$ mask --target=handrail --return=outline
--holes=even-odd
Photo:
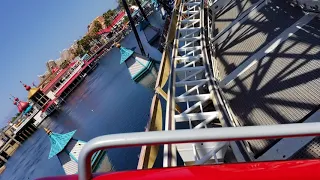
[[[154,88],[155,92],[150,108],[150,118],[148,123],[146,127],[146,131],[152,131],[152,127],[151,125],[157,123],[154,121],[157,121],[155,113],[159,113],[159,111],[162,111],[160,105],[160,110],[158,104],[161,103],[159,97],[160,94],[165,100],[167,95],[166,95],[162,89],[166,83],[168,79],[169,75],[170,63],[169,53],[170,55],[169,45],[173,42],[176,29],[177,15],[177,8],[179,8],[179,6],[180,0],[176,0],[171,18],[171,19],[166,37],[165,46],[163,50],[161,61],[155,86]],[[144,163],[146,160],[145,156],[147,151],[147,148],[152,148],[150,147],[143,146],[141,149],[140,156],[137,169],[143,169],[144,167]],[[175,109],[179,109],[178,107]],[[162,118],[161,121],[162,123]]]
[[[166,109],[166,130],[174,130],[176,121],[175,118],[180,115],[185,117],[187,120],[187,114],[193,111],[198,105],[201,109],[197,115],[198,120],[204,121],[200,118],[203,113],[203,106],[205,101],[202,101],[200,97],[205,97],[207,101],[209,98],[216,110],[211,110],[212,112],[222,110],[219,106],[221,103],[217,100],[216,91],[217,88],[214,79],[213,73],[210,68],[210,60],[208,56],[208,45],[206,41],[206,33],[207,31],[205,19],[205,10],[206,2],[205,0],[189,1],[186,0],[181,3],[185,5],[180,9],[176,35],[173,47],[170,76],[168,86],[168,93]],[[201,57],[198,64],[193,64],[194,69],[197,65],[201,69],[199,72],[203,73],[205,77],[196,77],[197,73],[191,73],[192,66],[189,70],[188,77],[186,71],[184,77],[177,78],[176,68],[182,71],[188,68],[183,69],[180,65],[183,58],[194,58],[196,54]],[[177,84],[185,86],[183,97],[182,106],[187,107],[184,112],[175,113],[176,109],[173,108],[176,103],[176,99],[179,98],[176,92]],[[165,146],[164,148],[165,154],[168,154],[166,159],[164,161],[165,166],[175,166],[176,157],[175,152],[175,146]],[[208,93],[200,92],[199,91],[192,95],[189,95],[193,88],[195,89],[202,86],[201,82],[207,85],[209,91]],[[196,80],[193,81],[194,84],[189,84],[190,74],[194,75]],[[184,37],[191,37],[189,36],[199,38],[195,40],[190,40]],[[189,106],[190,101],[193,102],[197,102],[193,105]],[[201,100],[190,100],[195,97],[199,98]],[[194,14],[189,13],[190,8],[191,10]],[[189,23],[193,21],[200,23]],[[200,29],[200,31],[196,31],[193,29]],[[184,78],[188,80],[180,80]],[[194,154],[196,154],[196,150],[194,150]]]
[[[289,137],[312,136],[320,136],[320,123],[306,123],[302,124],[298,123],[296,124],[283,124],[279,125],[257,126],[235,127],[229,127],[209,129],[201,129],[166,131],[142,132],[106,135],[94,138],[85,145],[80,153],[78,171],[80,180],[90,180],[92,177],[91,162],[91,158],[94,152],[105,149],[124,147],[129,147],[143,145],[169,144],[178,143],[196,142],[219,141],[233,141],[237,140],[260,139],[282,138]]]
[[[160,87],[162,88],[165,84],[167,80],[169,75],[165,72],[167,66],[170,66],[170,62],[169,64],[170,59],[169,57],[170,52],[167,51],[169,51],[169,47],[168,45],[172,43],[174,39],[174,35],[176,30],[177,16],[177,11],[179,7],[180,0],[176,0],[172,15],[171,16],[171,21],[169,26],[168,33],[166,36],[166,43],[163,52],[160,66],[159,70],[159,74],[158,74],[156,83],[155,88]]]

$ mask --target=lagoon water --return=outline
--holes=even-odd
[[[42,123],[39,128],[15,153],[6,164],[7,169],[0,176],[0,180],[19,180],[34,179],[49,176],[65,175],[57,157],[48,159],[48,155],[50,150],[50,142],[48,137],[42,128],[46,127],[57,133],[65,133],[76,129],[75,138],[82,140],[87,141],[95,137],[108,134],[144,131],[146,125],[149,117],[149,111],[153,92],[132,81],[125,65],[119,65],[120,54],[118,49],[114,48],[101,58],[100,64],[94,72],[86,77],[86,78],[80,85],[68,98],[62,108]],[[132,169],[136,169],[137,165],[140,148],[121,148],[108,150],[107,155],[114,170],[118,171]],[[130,48],[137,46],[133,33],[131,33],[120,43],[124,46]],[[153,26],[161,28],[163,22],[158,14],[154,13],[149,18]]]

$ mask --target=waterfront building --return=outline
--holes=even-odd
[[[12,103],[16,106],[17,106],[19,113],[20,113],[12,123],[16,123],[13,125],[13,124],[11,125],[14,130],[16,130],[24,121],[28,119],[32,119],[33,117],[33,121],[40,120],[41,120],[42,122],[43,118],[38,119],[40,118],[35,117],[37,113],[39,113],[39,117],[42,113],[40,112],[40,108],[39,106],[34,104],[32,101],[28,102],[25,102],[18,99],[20,98],[13,98],[16,100]],[[38,124],[34,124],[35,126]]]
[[[94,22],[97,21],[101,24],[102,28],[106,28],[105,27],[104,17],[103,16],[99,16],[97,17],[87,26],[88,32],[88,33],[93,31],[94,27]]]
[[[42,117],[42,113],[43,114],[39,105],[30,100],[25,102],[20,100],[19,98],[13,96],[13,104],[17,107],[19,114],[14,118],[16,119],[10,119],[8,123],[8,127],[6,135],[11,139],[11,147],[8,147],[9,151],[11,151],[10,148],[12,149],[16,149],[15,144],[20,144],[18,143],[22,142],[32,135],[38,125],[43,121],[45,117]],[[26,89],[32,88],[30,87],[25,85]],[[10,132],[12,133],[7,133]],[[1,149],[0,152],[1,154]]]
[[[126,15],[124,11],[120,11],[113,20],[109,26],[99,31],[97,34],[100,35],[104,36],[106,39],[110,38],[109,33],[110,35],[114,34],[112,32],[117,25],[121,24],[123,20],[125,15]]]
[[[48,159],[50,159],[55,156],[57,156],[62,167],[63,167],[65,174],[69,175],[73,174],[77,174],[78,170],[78,160],[80,153],[80,152],[86,143],[86,142],[73,138],[73,137],[76,132],[76,130],[72,131],[68,133],[64,134],[55,133],[50,130],[45,128],[45,130],[49,137],[51,145],[51,149],[50,150]],[[97,151],[93,156],[91,162],[91,164],[93,171],[98,167],[99,162],[102,158],[105,152],[101,151]]]
[[[68,62],[72,60],[74,56],[71,49],[63,49],[63,50],[60,54],[60,59],[63,63],[63,61],[68,61]]]
[[[157,76],[157,72],[154,60],[153,61],[150,57],[146,57],[131,50],[123,47],[119,44],[115,45],[120,49],[120,56],[121,54],[120,64],[125,63],[128,69],[132,79],[133,80],[137,83],[138,83],[144,86],[144,87],[151,88],[153,89],[156,81]]]
[[[79,58],[75,59],[77,60],[69,64],[67,68],[58,71],[56,77],[43,87],[31,87],[21,82],[28,93],[28,102],[21,101],[17,98],[13,97],[15,101],[13,102],[17,107],[20,114],[15,120],[11,126],[14,127],[13,131],[12,140],[16,137],[19,142],[23,142],[29,137],[30,137],[43,120],[49,115],[57,109],[59,105],[66,96],[84,79],[85,75],[88,71],[92,70],[94,58],[90,60],[85,63]],[[12,149],[10,146],[8,150]]]
[[[11,122],[11,120],[9,121],[9,125],[11,125],[15,132],[19,126],[25,121],[31,120],[32,119],[34,125],[36,126],[39,125],[34,122],[38,121],[42,121],[44,119],[40,117],[42,114],[42,112],[40,112],[40,108],[39,105],[33,104],[35,103],[31,101],[27,102],[25,102],[18,99],[20,98],[14,97],[13,105],[17,106],[19,114],[15,119],[15,120]]]
[[[81,58],[81,60],[86,61],[87,61],[91,58],[90,57],[88,54],[84,54]]]
[[[5,140],[3,140],[0,136],[0,148],[5,144]]]
[[[15,129],[12,128],[12,124],[10,123],[7,127],[3,129],[3,130],[0,134],[0,143],[1,141],[0,150],[0,165],[8,161],[6,160],[9,158],[10,158],[21,144],[21,143],[14,138],[15,135],[14,132]]]
[[[73,61],[66,67],[64,69],[60,69],[55,77],[47,84],[40,89],[52,100],[56,100],[56,98],[58,98],[56,94],[81,68],[84,63],[82,62],[84,61]]]
[[[92,52],[92,54],[98,51],[102,45],[100,42],[96,42],[96,39],[95,41],[91,41],[89,45],[91,46],[90,51],[90,55]]]
[[[43,74],[37,75],[38,77],[38,79],[40,83],[41,84],[45,83],[45,82],[51,74],[49,71],[45,71]]]
[[[28,96],[27,97],[30,102],[33,103],[34,107],[37,109],[42,111],[43,112],[39,112],[41,118],[45,118],[46,116],[51,114],[56,108],[56,106],[53,102],[53,100],[48,97],[40,88],[36,87],[31,87],[25,84],[23,84],[23,85],[28,92]]]
[[[83,78],[87,75],[82,73],[83,69],[86,65],[84,61],[79,58],[76,58],[75,60],[71,62],[68,66],[63,69],[61,69],[58,71],[56,76],[47,84],[41,87],[41,91],[45,94],[56,104],[60,104],[64,98],[66,98],[70,93],[83,79]]]
[[[17,98],[15,98],[15,100],[13,104],[16,106],[17,106],[19,113],[24,113],[25,110],[29,107],[29,103],[27,102],[21,101]]]
[[[54,73],[54,69],[57,69],[58,67],[58,66],[54,60],[49,60],[46,64],[47,71],[51,72],[49,73]]]

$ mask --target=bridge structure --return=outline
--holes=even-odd
[[[92,178],[89,163],[90,157],[94,151],[106,148],[143,145],[139,158],[138,169],[151,169],[158,158],[162,157],[163,167],[172,167],[180,165],[217,164],[224,163],[318,158],[320,154],[320,132],[319,125],[320,113],[319,109],[320,95],[319,91],[320,83],[320,34],[319,1],[297,0],[278,1],[274,0],[176,0],[173,10],[161,62],[150,111],[150,120],[146,130],[155,132],[136,133],[117,135],[102,136],[89,141],[82,151],[79,158],[79,179],[88,179]],[[164,144],[161,149],[159,144]]]
[[[167,71],[168,78],[166,95],[165,124],[164,130],[169,131],[184,129],[198,129],[252,126],[318,122],[319,118],[320,96],[319,89],[320,81],[320,36],[319,1],[232,0],[223,1],[177,0],[171,24],[171,31],[175,33],[168,36],[166,49],[163,60],[167,62],[169,68],[160,70],[159,76],[166,75],[162,71]],[[185,165],[212,163],[281,160],[314,157],[320,157],[319,138],[313,136],[301,138],[281,138],[220,142],[202,142],[164,145],[163,160],[163,167],[176,166],[179,155]],[[156,92],[162,87],[159,83]]]

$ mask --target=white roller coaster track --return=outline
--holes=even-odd
[[[200,0],[182,0],[179,10],[175,37],[173,45],[171,67],[168,89],[168,97],[166,113],[166,125],[165,130],[176,130],[176,123],[188,122],[190,129],[208,128],[209,124],[215,120],[221,119],[221,114],[218,108],[208,110],[205,108],[209,103],[214,104],[214,99],[216,95],[214,91],[214,78],[210,66],[207,50],[205,31],[205,20],[204,1]],[[213,158],[217,162],[223,160],[226,142],[208,142],[206,143],[192,143],[172,145],[164,145],[164,159],[163,163],[164,167],[176,166],[176,149],[185,163],[199,163]],[[186,109],[181,113],[175,113],[175,103]]]

